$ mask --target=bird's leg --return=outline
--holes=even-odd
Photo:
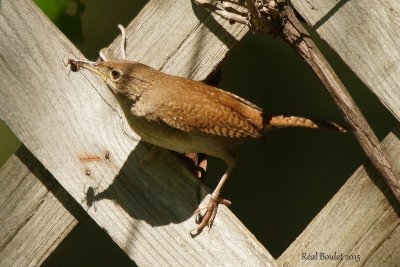
[[[197,162],[198,170],[198,176],[200,180],[204,181],[206,177],[207,163],[207,155],[205,154],[199,153],[198,156],[198,164]]]
[[[236,162],[236,158],[231,154],[227,162],[227,169],[222,177],[219,182],[217,186],[211,195],[208,205],[206,209],[206,213],[198,219],[199,223],[198,227],[190,231],[191,236],[194,237],[200,234],[205,227],[208,226],[210,230],[212,226],[217,213],[218,205],[221,204],[228,206],[232,203],[228,200],[224,199],[219,196],[222,189],[234,167]],[[194,213],[198,215],[203,208],[198,208]]]
[[[194,169],[193,167],[196,176],[202,181],[206,180],[205,179],[206,172],[207,166],[207,155],[203,153],[185,153],[185,156],[189,159],[194,163]]]

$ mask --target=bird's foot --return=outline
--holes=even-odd
[[[206,176],[207,160],[207,155],[202,153],[185,153],[186,158],[190,159],[194,164],[194,165],[189,166],[193,168],[194,173],[200,180],[204,182]]]
[[[218,205],[221,204],[228,206],[232,203],[228,200],[224,199],[214,194],[212,194],[209,202],[207,208],[197,208],[195,212],[194,213],[196,216],[196,223],[199,224],[196,228],[190,231],[190,236],[195,237],[201,233],[207,225],[210,231],[217,213]],[[201,214],[201,211],[205,209],[207,211],[203,214]]]

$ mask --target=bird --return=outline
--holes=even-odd
[[[226,169],[215,189],[212,193],[204,214],[199,217],[198,226],[189,232],[192,237],[199,235],[207,225],[211,230],[220,203],[227,206],[232,202],[221,197],[221,191],[236,164],[237,158],[232,149],[235,145],[249,139],[264,139],[267,132],[271,129],[289,127],[322,128],[333,129],[342,133],[347,132],[347,128],[333,122],[310,119],[296,116],[267,116],[261,108],[247,100],[228,91],[197,81],[164,73],[142,63],[126,60],[123,49],[123,60],[108,60],[103,50],[99,53],[102,61],[97,62],[69,59],[70,70],[74,72],[86,69],[102,79],[108,86],[120,105],[131,128],[145,141],[156,146],[181,153],[203,153],[224,160],[226,164]],[[119,26],[121,30],[124,43],[125,35],[123,27]],[[201,208],[197,208],[195,214],[200,215]]]

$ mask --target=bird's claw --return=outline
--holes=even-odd
[[[196,214],[196,223],[200,225],[190,231],[190,236],[195,237],[201,233],[207,225],[210,231],[217,213],[218,205],[221,204],[228,206],[232,203],[228,200],[224,199],[212,194],[209,202],[207,208],[197,208],[194,214]],[[203,214],[201,214],[201,210],[205,210],[204,209],[207,211]]]

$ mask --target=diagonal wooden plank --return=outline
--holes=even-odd
[[[0,235],[0,266],[39,266],[68,234],[73,229],[80,219],[86,215],[71,197],[58,183],[43,166],[23,145],[7,162],[0,170],[0,224],[2,228]]]
[[[137,145],[137,136],[128,128],[119,108],[103,83],[89,74],[81,73],[69,77],[62,60],[69,52],[79,57],[79,53],[29,1],[2,1],[0,12],[0,32],[5,41],[0,44],[0,65],[3,71],[0,81],[0,116],[69,193],[88,210],[89,214],[135,262],[141,265],[160,264],[243,264],[255,266],[275,265],[270,255],[226,208],[221,208],[214,230],[193,240],[187,233],[193,226],[192,214],[205,190],[197,181],[174,154],[166,152],[159,158],[143,167],[139,161],[148,152],[144,144]],[[148,23],[163,32],[166,22],[151,14],[161,14],[178,24],[186,23],[173,19],[180,9],[191,11],[186,17],[196,17],[188,1],[152,1],[139,16],[139,28]],[[208,43],[217,39],[220,49],[212,50],[217,55],[206,58],[221,59],[232,44],[214,37],[214,33],[198,22],[194,29],[200,29]],[[213,69],[218,62],[209,61],[194,65],[190,72],[193,77],[200,77]],[[167,52],[172,55],[164,58],[163,50],[155,52],[164,63],[159,64],[167,70],[169,60],[180,57],[175,50]],[[146,54],[146,48],[157,45],[143,38],[140,53]],[[173,64],[178,70],[191,62],[179,60]],[[185,40],[191,40],[189,35],[182,42],[181,49],[190,49]],[[238,39],[247,31],[242,28],[231,41]],[[227,32],[235,32],[238,26],[229,26]],[[215,23],[214,19],[207,15],[205,19]],[[168,9],[171,4],[179,10]],[[128,34],[134,30],[129,26]],[[166,9],[171,13],[163,14]]]
[[[319,266],[323,265],[376,266],[396,266],[400,261],[400,248],[399,244],[400,232],[400,203],[396,200],[383,180],[372,170],[371,166],[360,166],[353,175],[303,232],[279,258],[278,262],[284,266]],[[400,128],[397,128],[386,137],[382,144],[388,155],[395,164],[396,170],[400,170]]]
[[[199,7],[190,1],[173,1],[164,0],[160,1],[150,1],[146,7],[127,28],[127,36],[128,40],[126,50],[128,59],[146,64],[167,73],[191,78],[197,80],[203,80],[213,71],[226,55],[230,48],[248,32],[248,28],[239,24],[231,24],[217,15],[211,14],[202,7]],[[120,58],[120,36],[110,46],[110,58]]]
[[[319,34],[339,55],[352,70],[377,96],[393,115],[400,121],[400,84],[398,63],[400,59],[400,30],[399,26],[400,18],[400,3],[395,0],[384,1],[377,3],[365,0],[348,1],[344,0],[339,1],[335,0],[322,1],[314,0],[307,1],[297,0],[292,0],[294,7]]]

